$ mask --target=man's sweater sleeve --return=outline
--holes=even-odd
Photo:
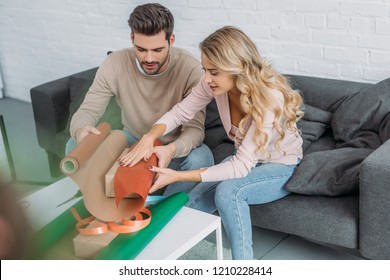
[[[183,125],[182,127],[180,136],[174,141],[172,142],[176,147],[176,152],[174,157],[182,157],[188,155],[192,149],[198,147],[203,142],[205,135],[204,128],[205,114],[205,110],[201,110],[203,111],[198,112],[193,119]]]
[[[99,68],[92,84],[86,95],[84,100],[77,111],[72,117],[70,127],[70,133],[71,137],[75,139],[75,131],[79,128],[83,127],[86,125],[95,126],[98,121],[105,111],[106,107],[110,100],[113,95],[109,84],[115,84],[111,81],[113,81],[115,76],[113,67],[109,57],[107,57]]]
[[[176,152],[174,157],[181,157],[185,156],[189,154],[191,150],[199,146],[203,142],[205,135],[205,131],[204,124],[206,116],[205,115],[205,107],[204,109],[196,113],[192,119],[187,122],[183,123],[180,135],[176,140],[172,142],[176,147]],[[202,77],[203,71],[198,64],[193,70],[191,74],[188,78],[187,85],[187,89],[184,97],[187,97],[191,92],[194,87],[198,84]]]

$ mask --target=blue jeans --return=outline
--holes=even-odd
[[[207,145],[202,144],[198,147],[193,149],[187,156],[178,158],[173,158],[170,163],[168,167],[172,169],[182,171],[199,169],[203,167],[208,167],[214,165],[214,159],[211,151]],[[176,182],[169,185],[165,188],[163,195],[168,196],[178,192],[184,192],[189,193],[199,182]],[[132,145],[139,140],[136,138],[126,130],[123,131],[127,138],[129,147]],[[66,154],[72,151],[77,144],[73,138],[70,138],[66,145]]]
[[[252,236],[252,228],[249,205],[268,203],[282,198],[288,195],[288,191],[284,189],[284,186],[294,172],[297,165],[288,165],[272,163],[267,163],[263,164],[258,164],[246,177],[218,182],[201,182],[189,193],[190,199],[186,206],[210,213],[218,210],[224,227],[231,246],[233,259],[253,259]]]

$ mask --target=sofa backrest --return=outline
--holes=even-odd
[[[341,80],[295,75],[286,75],[289,79],[294,89],[299,89],[304,99],[304,103],[321,109],[333,113],[340,104],[347,98],[367,87],[372,85],[368,83],[365,83]]]

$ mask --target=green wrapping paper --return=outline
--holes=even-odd
[[[27,252],[27,259],[38,259],[52,246],[63,237],[66,233],[75,228],[76,221],[70,209],[71,208],[75,208],[81,217],[86,217],[90,215],[87,209],[85,208],[83,200],[81,199],[48,224],[35,234],[32,238],[31,245]]]
[[[107,246],[97,255],[96,260],[127,260],[134,259],[152,240],[161,230],[177,213],[184,205],[188,202],[189,198],[187,194],[183,192],[177,193],[170,196],[149,208],[152,214],[152,218],[150,224],[142,230],[133,233],[125,234],[120,234]]]

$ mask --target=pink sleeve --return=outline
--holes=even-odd
[[[212,92],[209,86],[204,82],[202,78],[195,88],[193,88],[190,94],[179,103],[174,106],[171,110],[163,115],[160,119],[155,122],[155,124],[166,124],[166,130],[163,135],[165,135],[184,123],[194,118],[195,114],[204,108],[212,101],[214,97]]]
[[[212,181],[221,181],[229,179],[240,178],[245,177],[257,163],[263,159],[267,159],[267,154],[257,152],[257,146],[254,140],[254,134],[256,130],[256,125],[253,120],[241,144],[238,148],[235,155],[229,160],[210,167],[200,174],[203,182]],[[273,130],[274,113],[269,112],[265,118],[263,128],[268,135],[270,141]]]

